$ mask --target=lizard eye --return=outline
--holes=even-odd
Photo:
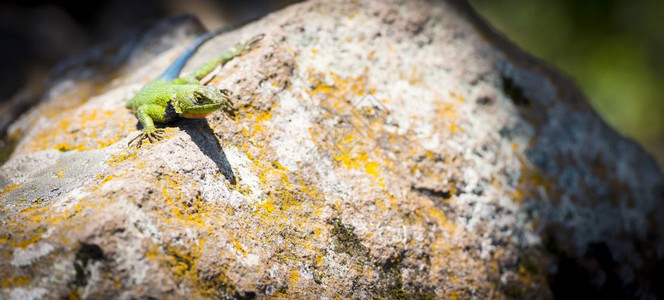
[[[195,102],[198,104],[203,100],[203,96],[199,93],[194,93]]]

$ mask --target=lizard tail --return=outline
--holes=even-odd
[[[206,33],[196,38],[180,55],[158,78],[170,81],[178,77],[184,66],[189,59],[196,51],[200,46],[208,40],[216,36],[227,32],[236,29],[256,20],[258,18],[255,18],[248,21],[240,23],[230,26],[225,26],[212,31]]]

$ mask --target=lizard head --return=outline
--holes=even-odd
[[[202,118],[217,110],[221,109],[228,110],[232,106],[228,94],[225,90],[220,90],[213,86],[200,86],[189,92],[180,94],[176,102],[176,110],[182,117],[189,118]]]

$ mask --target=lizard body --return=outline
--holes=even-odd
[[[190,45],[161,75],[147,84],[133,97],[126,103],[126,107],[131,109],[143,127],[141,133],[129,142],[130,146],[134,141],[139,148],[143,140],[154,142],[163,138],[164,130],[155,127],[154,123],[167,123],[183,118],[201,118],[220,109],[227,110],[233,107],[226,92],[214,86],[201,85],[200,80],[211,72],[218,66],[222,66],[234,58],[250,50],[264,36],[260,34],[243,43],[239,43],[218,57],[207,62],[192,74],[178,77],[185,64],[201,45],[213,37],[229,30],[231,28],[224,28],[215,31],[209,32],[198,37]]]

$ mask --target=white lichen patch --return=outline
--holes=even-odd
[[[25,249],[19,248],[15,248],[13,252],[13,256],[11,261],[11,265],[15,267],[21,267],[26,266],[31,264],[38,259],[48,254],[55,249],[53,246],[47,242],[42,241],[37,243],[31,244]]]
[[[251,196],[243,201],[252,201],[259,198],[263,195],[260,180],[254,170],[254,164],[247,156],[236,148],[231,146],[225,148],[226,155],[229,162],[233,167],[233,171],[240,180],[239,184],[245,186],[250,190]],[[238,199],[235,196],[234,199]]]
[[[277,128],[275,137],[269,144],[277,154],[279,158],[279,163],[291,171],[298,171],[298,162],[304,161],[311,161],[313,158],[311,154],[316,148],[315,141],[312,141],[309,132],[311,125],[311,112],[306,110],[306,107],[301,104],[295,96],[286,91],[281,98],[279,104],[273,111],[273,122]]]
[[[48,294],[48,290],[44,288],[38,287],[33,289],[19,288],[14,288],[9,291],[9,300],[37,300],[44,299],[47,294]]]

